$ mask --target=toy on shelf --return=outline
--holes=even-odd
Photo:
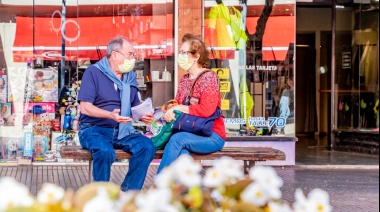
[[[0,140],[0,164],[2,161],[3,163],[5,159],[5,155],[3,145],[1,139]]]
[[[55,117],[55,103],[25,103],[24,107],[25,107],[24,125],[32,124],[34,126],[45,126],[51,128],[52,126],[52,121]]]
[[[44,161],[44,155],[45,153],[48,149],[48,138],[47,136],[35,135],[33,138],[33,155],[34,161]]]
[[[7,89],[8,85],[7,80],[7,76],[5,75],[0,75],[0,102],[7,102]]]
[[[23,137],[7,137],[6,140],[6,146],[7,152],[6,150],[7,160],[11,161],[15,161],[23,156]]]
[[[53,119],[52,122],[52,130],[55,131],[60,131],[61,130],[60,125],[60,123],[58,119]]]
[[[59,112],[61,116],[61,128],[65,131],[72,131],[70,130],[76,131],[78,130],[78,126],[79,110],[77,99],[78,93],[80,89],[80,85],[81,81],[74,81],[69,89],[67,86],[62,92],[62,96],[61,105]]]
[[[27,79],[27,83],[25,87],[25,102],[58,102],[58,72],[57,68],[53,67],[41,69],[28,69]]]

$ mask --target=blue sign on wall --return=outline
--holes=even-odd
[[[24,156],[31,157],[33,156],[33,136],[32,132],[25,132],[24,135]]]

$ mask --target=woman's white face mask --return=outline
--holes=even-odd
[[[123,73],[127,73],[129,72],[134,68],[136,60],[134,59],[125,59],[123,63],[124,64],[118,65],[118,67],[120,72]]]
[[[194,63],[191,63],[189,60],[189,58],[187,54],[179,54],[178,57],[177,62],[178,60],[178,65],[183,69],[186,71],[188,71]]]

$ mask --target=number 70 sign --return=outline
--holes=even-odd
[[[281,117],[268,117],[269,123],[269,127],[273,127],[273,125],[276,125],[278,127],[284,127],[286,124],[286,119]]]

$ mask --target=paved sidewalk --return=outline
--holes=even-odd
[[[282,187],[283,199],[291,203],[294,201],[294,193],[296,188],[301,188],[306,196],[313,188],[319,188],[328,192],[330,196],[330,201],[334,211],[338,211],[347,212],[352,211],[356,212],[379,211],[379,169],[329,169],[317,168],[319,169],[305,168],[285,168],[284,169],[278,168],[276,170],[279,176],[281,176],[284,182],[284,186]]]
[[[283,193],[283,199],[289,203],[294,202],[294,193],[296,188],[301,188],[306,195],[314,188],[319,188],[328,192],[330,196],[330,201],[333,207],[333,211],[340,211],[344,212],[353,211],[379,211],[379,169],[341,169],[314,168],[294,167],[275,167],[278,174],[284,180],[284,185],[281,189]],[[84,165],[63,165],[59,166],[55,165],[37,165],[33,166],[0,166],[0,177],[5,176],[11,176],[15,178],[28,186],[32,194],[36,195],[36,192],[40,190],[43,183],[48,182],[55,183],[66,189],[69,188],[77,189],[83,185],[88,183],[87,179],[88,173],[88,167]],[[114,165],[112,168],[111,181],[120,185],[128,169],[128,165]],[[146,178],[144,186],[145,189],[150,187],[157,169],[157,165],[151,165]]]

